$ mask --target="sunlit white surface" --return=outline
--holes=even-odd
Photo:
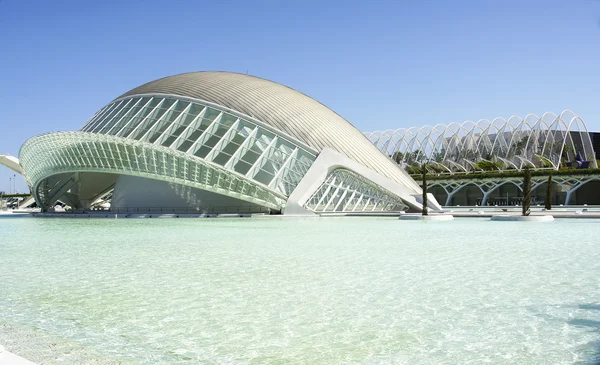
[[[580,364],[593,363],[600,351],[600,277],[599,222],[582,219],[541,223],[495,222],[484,219],[459,219],[449,222],[401,222],[397,218],[227,219],[53,219],[15,218],[0,220],[0,341],[10,351],[43,364],[105,363],[178,364],[208,363],[413,364]]]

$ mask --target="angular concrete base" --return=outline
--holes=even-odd
[[[519,215],[495,215],[491,217],[491,221],[513,221],[536,222],[541,222],[554,221],[554,217],[550,215],[523,216]]]
[[[411,220],[432,221],[449,221],[454,219],[454,215],[444,214],[433,214],[424,216],[419,214],[420,215],[414,215],[406,214],[401,216],[400,215],[399,220]]]

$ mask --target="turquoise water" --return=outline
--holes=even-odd
[[[7,349],[44,364],[82,363],[165,364],[335,364],[346,363],[371,364],[597,364],[600,348],[600,222],[587,220],[559,220],[548,223],[491,222],[484,219],[460,219],[450,222],[407,222],[389,218],[327,218],[305,219],[263,218],[230,219],[74,219],[2,218],[0,224],[0,341]]]

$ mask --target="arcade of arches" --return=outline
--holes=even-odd
[[[513,178],[487,178],[479,180],[460,179],[435,180],[428,183],[428,189],[443,206],[509,206],[520,205],[522,201],[522,177]],[[591,176],[554,176],[552,180],[552,205],[600,205],[600,176]],[[546,192],[547,176],[534,176],[532,180],[532,205],[543,205]]]

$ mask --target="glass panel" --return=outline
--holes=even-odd
[[[190,148],[193,143],[192,141],[188,140],[184,140],[181,144],[177,149],[180,151],[185,152]]]
[[[250,169],[252,165],[249,164],[243,161],[239,160],[234,166],[234,170],[239,173],[245,175]]]
[[[136,127],[137,129],[131,133],[128,137],[133,139],[140,140],[157,120],[158,116],[161,112],[160,106],[163,105],[166,100],[164,99],[154,99],[150,104],[149,108],[148,113],[144,120]],[[156,105],[152,105],[156,101],[157,103]]]
[[[103,134],[107,133],[120,119],[126,113],[133,107],[138,99],[130,99],[125,106],[120,109],[117,113],[112,116],[110,121],[105,124],[104,125],[100,130],[98,133]]]
[[[176,128],[171,132],[171,135],[175,137],[179,137],[183,132],[195,118],[196,116],[197,115],[187,113],[182,116],[181,117]],[[166,146],[171,144],[170,143],[168,144],[162,143]]]
[[[228,162],[232,155],[224,152],[222,152],[215,156],[215,157],[212,162],[213,162],[219,165],[223,166]]]
[[[162,108],[160,109],[165,111],[159,118],[159,121],[151,128],[151,132],[149,134],[145,139],[150,143],[154,143],[160,136],[171,124],[177,117],[180,113],[173,110],[174,108],[170,110],[166,110]]]
[[[204,119],[205,119],[210,122],[212,122],[220,113],[220,111],[211,108],[207,108],[207,110],[204,115]],[[210,124],[209,122],[208,124]]]
[[[221,146],[221,151],[212,161],[221,165],[225,165],[229,160],[236,152],[240,147],[240,146],[245,140],[249,133],[240,133],[246,129],[242,125],[238,124],[238,125],[232,136]]]
[[[127,103],[126,99],[125,101],[118,102],[118,104],[115,108],[102,118],[102,121],[98,123],[92,128],[90,128],[92,132],[97,133],[109,123],[110,123],[114,115],[120,111]]]
[[[109,114],[113,109],[117,108],[120,103],[121,102],[116,102],[109,105],[104,108],[99,112],[90,120],[86,124],[80,131],[84,131],[88,132],[94,129],[95,126],[103,120],[104,120],[105,116]]]
[[[255,180],[265,185],[267,185],[270,183],[274,176],[270,169],[264,170],[266,169],[260,169],[256,175],[254,176],[254,180]]]
[[[199,148],[194,155],[198,157],[203,158],[208,154],[220,139],[220,137],[212,135],[211,135],[202,147]]]

